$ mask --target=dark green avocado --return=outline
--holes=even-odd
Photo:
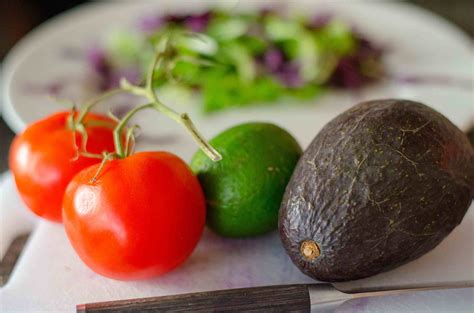
[[[474,150],[465,134],[439,113],[420,103],[404,100],[377,100],[359,104],[335,118],[323,128],[307,149],[298,163],[286,190],[280,210],[279,225],[281,239],[288,254],[301,271],[318,280],[335,282],[359,279],[389,270],[422,256],[440,243],[462,220],[474,197]]]

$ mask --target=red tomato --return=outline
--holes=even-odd
[[[185,162],[175,155],[165,152],[140,152],[123,159],[108,161],[100,172],[95,181],[92,180],[98,169],[98,165],[91,166],[77,174],[70,183],[65,194],[63,208],[63,216],[65,228],[72,245],[80,257],[91,269],[100,274],[111,278],[125,280],[145,279],[168,272],[183,262],[191,254],[202,234],[205,222],[205,199],[198,181]]]
[[[83,157],[75,158],[77,152],[74,143],[73,131],[67,126],[67,120],[71,112],[61,112],[47,117],[28,126],[21,134],[17,135],[12,144],[9,157],[9,165],[14,177],[19,194],[27,206],[36,214],[47,219],[57,222],[61,221],[63,195],[68,183],[78,172],[87,167],[101,161],[100,159]],[[113,136],[113,129],[105,126],[86,127],[88,136],[87,147],[88,152],[100,154],[105,151],[114,151]],[[114,122],[107,117],[95,114],[89,113],[83,122],[96,121]],[[82,136],[76,132],[76,142],[79,147],[82,141]]]

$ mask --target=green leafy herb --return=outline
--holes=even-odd
[[[327,87],[336,86],[347,88],[357,88],[383,75],[382,56],[381,50],[352,30],[351,26],[336,18],[320,17],[309,18],[299,17],[288,18],[275,12],[263,12],[240,14],[214,10],[194,15],[173,15],[157,16],[143,24],[147,27],[141,30],[114,31],[110,33],[105,43],[104,58],[97,58],[97,52],[90,63],[106,82],[103,86],[109,86],[113,83],[107,82],[123,69],[135,65],[141,73],[145,73],[144,65],[150,62],[155,47],[163,37],[175,32],[190,34],[180,37],[173,51],[173,61],[154,75],[153,87],[158,88],[178,82],[181,89],[200,90],[203,97],[203,111],[213,112],[232,107],[240,107],[264,103],[271,104],[283,99],[291,98],[304,100],[316,97]]]

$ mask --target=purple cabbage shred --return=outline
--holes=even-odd
[[[284,55],[282,51],[274,48],[266,51],[263,57],[263,60],[264,64],[269,71],[273,72],[277,72],[282,66],[285,60],[284,59]]]
[[[350,89],[354,89],[358,88],[362,86],[364,82],[364,77],[360,74],[359,67],[360,66],[359,61],[356,56],[348,56],[350,57],[345,57],[340,60],[331,78],[331,83],[337,87],[345,88]]]
[[[185,17],[184,22],[185,27],[194,32],[201,32],[205,31],[208,25],[211,18],[211,12],[204,12],[206,13],[196,15],[192,15]]]
[[[89,48],[86,52],[86,58],[87,62],[92,69],[98,74],[102,76],[103,76],[107,75],[110,71],[110,66],[108,65],[106,53],[105,53],[104,49],[103,49],[97,45],[94,45],[89,47]]]
[[[141,74],[139,70],[135,67],[126,67],[128,68],[124,68],[116,69],[109,74],[111,75],[106,76],[104,80],[104,89],[109,89],[113,88],[118,87],[121,79],[124,78],[133,84],[139,84],[141,79]]]
[[[304,81],[301,76],[300,73],[299,67],[297,64],[293,63],[286,63],[281,66],[281,67],[276,73],[277,78],[286,86],[290,88],[296,88],[301,87],[304,85]]]
[[[156,31],[162,27],[165,23],[165,19],[163,17],[154,15],[152,16],[146,16],[140,19],[139,22],[139,29],[144,32],[148,34],[150,34]]]
[[[268,49],[265,53],[256,59],[257,62],[262,65],[266,73],[269,73],[276,77],[282,84],[289,88],[295,88],[302,87],[305,83],[303,79],[300,74],[300,68],[298,64],[287,60],[283,51],[274,47]]]
[[[205,31],[207,27],[212,16],[212,12],[208,11],[201,14],[189,15],[178,15],[172,14],[161,16],[156,15],[143,17],[139,22],[140,29],[144,32],[150,34],[156,31],[162,27],[168,24],[175,24],[182,25],[188,29],[194,32],[201,32]]]
[[[314,16],[309,22],[308,26],[312,29],[317,29],[322,28],[328,25],[329,23],[333,18],[333,14],[329,13],[321,13],[319,14]]]
[[[372,69],[368,68],[368,64],[372,63],[379,64],[383,53],[383,49],[374,45],[369,41],[357,34],[357,49],[352,55],[346,56],[340,59],[330,79],[330,84],[337,87],[349,89],[357,89],[377,78],[379,69],[375,68]],[[370,69],[372,73],[369,72]]]

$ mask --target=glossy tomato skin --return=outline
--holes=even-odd
[[[133,280],[150,278],[168,272],[186,260],[195,247],[202,234],[205,223],[205,202],[203,192],[198,181],[185,162],[175,155],[165,152],[141,152],[123,159],[108,161],[94,182],[91,181],[98,169],[97,164],[82,171],[72,179],[65,194],[63,209],[64,225],[70,241],[81,259],[95,272],[108,277],[121,280]]]
[[[67,127],[67,120],[71,112],[61,112],[49,116],[30,125],[20,134],[16,136],[10,148],[9,165],[14,177],[19,194],[27,206],[37,215],[52,221],[61,222],[62,203],[64,192],[69,182],[78,172],[87,167],[101,161],[100,159],[89,158],[81,156],[75,159],[76,153],[73,136],[76,136],[76,142],[80,147],[82,140],[82,136]],[[104,126],[86,127],[88,135],[87,148],[88,152],[99,153],[106,151],[114,151],[113,136],[113,128]],[[97,114],[89,113],[83,121],[87,122],[93,120],[113,122],[110,118]]]

